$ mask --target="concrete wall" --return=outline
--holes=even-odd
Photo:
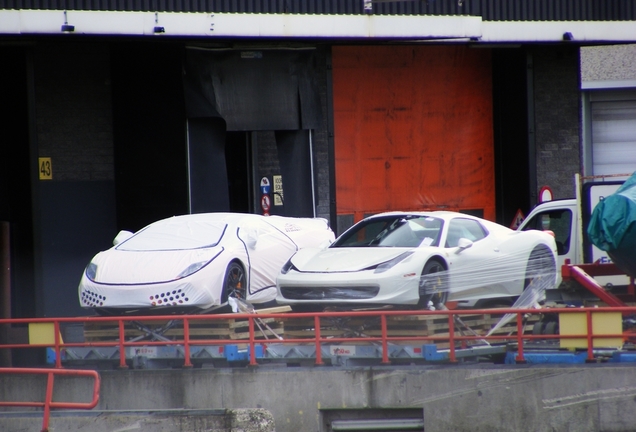
[[[584,82],[631,82],[630,87],[632,87],[636,81],[636,44],[629,44],[625,45],[593,46],[581,48],[581,80]]]
[[[61,411],[53,412],[48,423],[49,431],[66,431],[107,432],[118,431],[153,432],[194,431],[217,432],[274,432],[274,423],[271,414],[265,410],[259,409],[241,409],[237,410],[170,410],[154,411],[150,410],[140,411],[129,410],[123,411]],[[15,412],[0,416],[0,426],[4,432],[21,431],[34,431],[42,429],[44,415],[40,412]]]
[[[210,410],[252,408],[266,410],[272,414],[277,432],[321,432],[326,430],[322,423],[323,412],[339,410],[346,414],[357,409],[370,411],[382,408],[422,408],[426,432],[475,431],[632,431],[636,422],[636,369],[632,365],[598,364],[572,366],[508,365],[471,365],[439,366],[290,368],[269,366],[251,368],[101,371],[102,385],[98,410]],[[43,396],[42,383],[37,384],[37,377],[0,375],[0,400],[30,396],[36,400]],[[88,383],[81,392],[78,386],[59,380],[53,400],[77,401],[82,393],[85,401],[90,399]],[[63,430],[62,420],[54,417],[51,424],[51,430]],[[6,417],[0,416],[0,430],[7,430]]]

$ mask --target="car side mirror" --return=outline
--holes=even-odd
[[[464,250],[469,248],[472,247],[473,243],[472,241],[466,238],[460,238],[458,241],[458,248],[455,253],[459,253]]]
[[[134,235],[133,234],[133,233],[129,231],[125,230],[121,230],[114,239],[113,242],[113,246],[115,246],[125,241]]]

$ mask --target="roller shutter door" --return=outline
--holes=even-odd
[[[337,212],[339,217],[354,222],[369,214],[393,210],[446,210],[459,211],[495,220],[495,209],[492,80],[490,51],[457,46],[384,46],[350,47],[338,46],[332,50]]]
[[[630,173],[636,171],[636,89],[627,91],[605,91],[593,92],[590,96],[590,105],[592,124],[591,132],[592,140],[592,162],[594,175],[604,175]]]

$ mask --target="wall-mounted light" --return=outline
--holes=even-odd
[[[574,40],[573,34],[570,32],[565,32],[562,37],[564,41],[570,41]]]
[[[68,24],[67,15],[67,11],[64,11],[64,23],[61,27],[61,31],[65,33],[69,33],[74,32],[75,28],[74,25],[70,25]]]
[[[372,0],[363,0],[363,10],[365,14],[369,14],[373,13],[373,9]]]
[[[154,33],[156,34],[161,33],[165,33],[165,29],[163,26],[159,26],[158,23],[158,14],[159,13],[155,12],[155,25],[153,29]]]

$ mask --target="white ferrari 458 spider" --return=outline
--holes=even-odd
[[[335,238],[325,218],[296,218],[234,213],[210,213],[178,216],[158,221],[135,233],[121,231],[115,239],[113,247],[96,255],[86,267],[79,285],[79,299],[81,307],[94,309],[102,313],[130,312],[151,308],[165,310],[169,308],[190,311],[210,310],[227,304],[230,296],[256,304],[273,302],[276,294],[275,279],[283,264],[302,247],[320,248],[328,246]]]
[[[484,305],[486,299],[505,299],[509,305],[530,284],[540,284],[543,289],[556,287],[560,279],[556,271],[557,251],[554,236],[542,231],[515,231],[490,221],[455,212],[398,212],[384,213],[369,217],[357,223],[337,238],[331,246],[325,249],[303,249],[294,254],[283,267],[277,279],[277,302],[298,310],[329,306],[397,305],[423,308],[443,304],[447,301],[458,301],[460,306]]]

